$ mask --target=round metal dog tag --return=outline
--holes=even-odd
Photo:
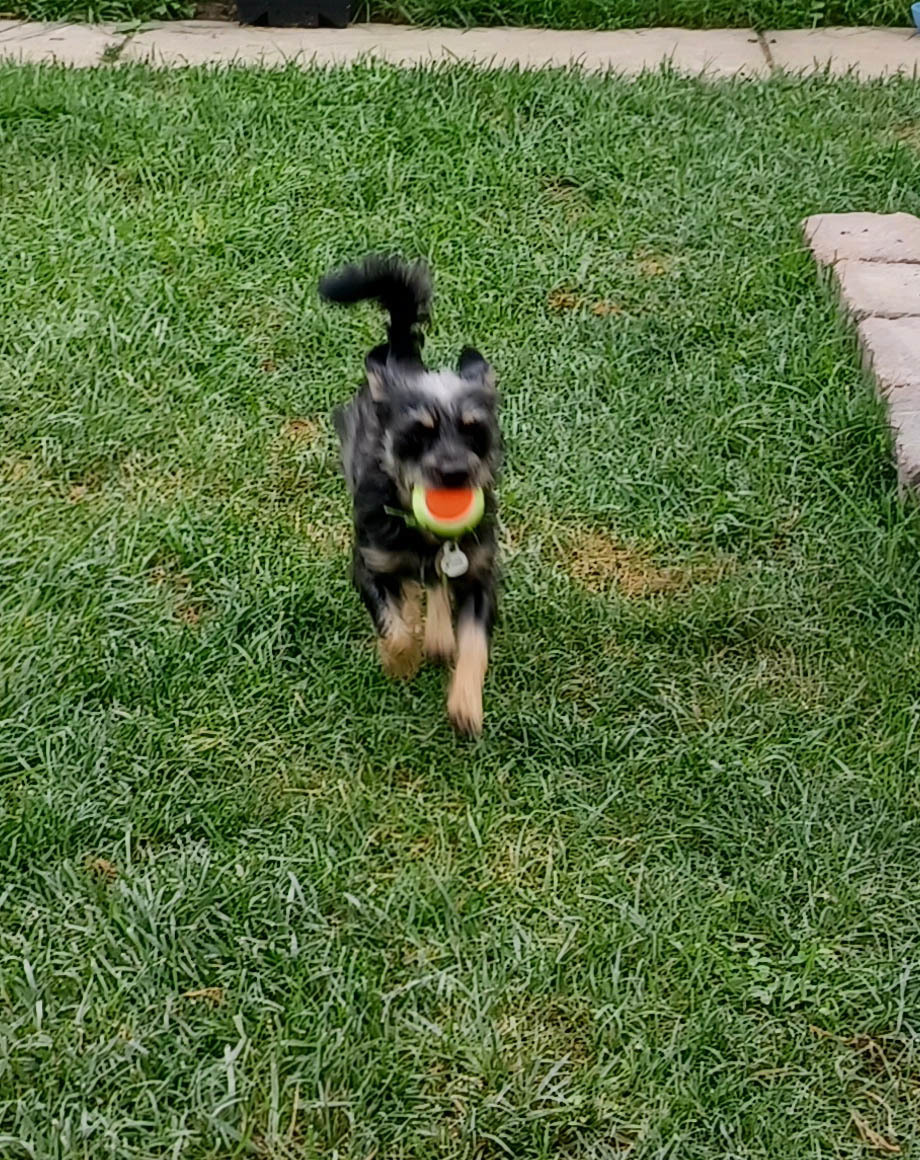
[[[454,541],[445,542],[441,552],[440,569],[442,574],[449,579],[459,577],[467,572],[469,565],[469,559]]]

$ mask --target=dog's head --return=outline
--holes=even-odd
[[[429,371],[419,363],[374,362],[372,355],[367,362],[368,384],[376,405],[383,436],[383,466],[406,496],[415,485],[431,488],[489,487],[493,483],[499,462],[500,448],[494,371],[477,351],[467,349],[462,353],[456,370]]]

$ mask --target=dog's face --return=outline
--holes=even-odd
[[[384,467],[406,496],[415,485],[431,488],[489,487],[494,480],[500,449],[494,377],[491,367],[476,351],[465,351],[456,372],[418,369],[408,372],[368,366],[368,377],[383,432]]]

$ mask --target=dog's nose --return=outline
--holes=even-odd
[[[460,469],[448,469],[440,472],[443,487],[448,489],[455,488],[460,488],[466,486],[468,482],[468,474],[466,470]]]

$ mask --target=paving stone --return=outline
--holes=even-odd
[[[887,319],[883,318],[866,318],[858,325],[858,333],[865,364],[875,377],[879,392],[886,399],[898,394],[910,393],[914,397],[920,398],[920,318]]]
[[[755,34],[744,30],[699,31],[674,29],[656,29],[592,32],[518,28],[436,29],[360,23],[345,29],[274,29],[236,26],[221,22],[178,21],[137,33],[128,43],[120,59],[166,65],[216,63],[280,64],[295,59],[305,63],[340,64],[368,57],[402,65],[440,61],[465,60],[492,67],[515,65],[530,68],[576,64],[588,70],[610,70],[631,75],[668,64],[679,72],[717,76],[765,74],[768,67]]]
[[[803,223],[805,234],[818,262],[833,268],[847,309],[859,320],[858,334],[865,367],[874,376],[878,393],[885,402],[893,438],[895,462],[900,486],[920,492],[920,219],[906,213],[886,215],[853,213],[814,215]]]
[[[827,265],[842,259],[890,262],[920,262],[920,219],[906,213],[883,214],[855,212],[838,214],[817,214],[806,219],[803,225],[805,236],[818,262]]]
[[[920,70],[920,38],[912,28],[827,28],[812,30],[794,30],[770,31],[765,34],[765,40],[775,66],[785,71],[796,72],[810,72],[827,69],[836,74],[851,72],[864,79],[902,73],[912,74]]]
[[[62,23],[6,22],[0,28],[0,58],[11,58],[19,62],[42,63],[59,63],[81,67],[100,64],[107,49],[115,48],[123,42],[124,36],[116,33],[115,26]]]
[[[874,316],[891,319],[907,316],[920,316],[920,264],[855,261],[837,261],[834,269],[844,301],[849,311],[858,319]]]
[[[119,62],[141,62],[162,65],[195,65],[222,62],[248,64],[283,64],[286,58],[276,35],[288,31],[245,26],[213,21],[176,21],[139,32],[129,39],[119,57]]]
[[[657,28],[603,32],[495,28],[489,29],[430,29],[358,24],[344,30],[322,29],[308,30],[241,27],[225,22],[178,21],[132,36],[124,48],[125,59],[178,65],[208,63],[281,64],[290,59],[343,64],[366,56],[401,64],[461,59],[493,67],[516,65],[527,68],[576,64],[588,70],[611,70],[628,76],[667,65],[682,73],[716,76],[762,76],[771,69],[760,41],[750,29],[688,30]],[[908,30],[870,27],[768,32],[764,41],[777,68],[808,73],[827,68],[869,78],[899,72],[920,73],[920,38]],[[56,60],[78,65],[98,64],[106,47],[122,43],[111,26],[47,25],[0,21],[0,54],[22,60]]]
[[[902,488],[920,491],[920,411],[889,414],[893,438],[895,463],[899,482]]]
[[[858,332],[865,365],[875,378],[877,390],[886,403],[889,423],[893,433],[894,455],[899,481],[902,487],[920,489],[920,318],[887,319],[883,318],[867,318],[859,324]]]

